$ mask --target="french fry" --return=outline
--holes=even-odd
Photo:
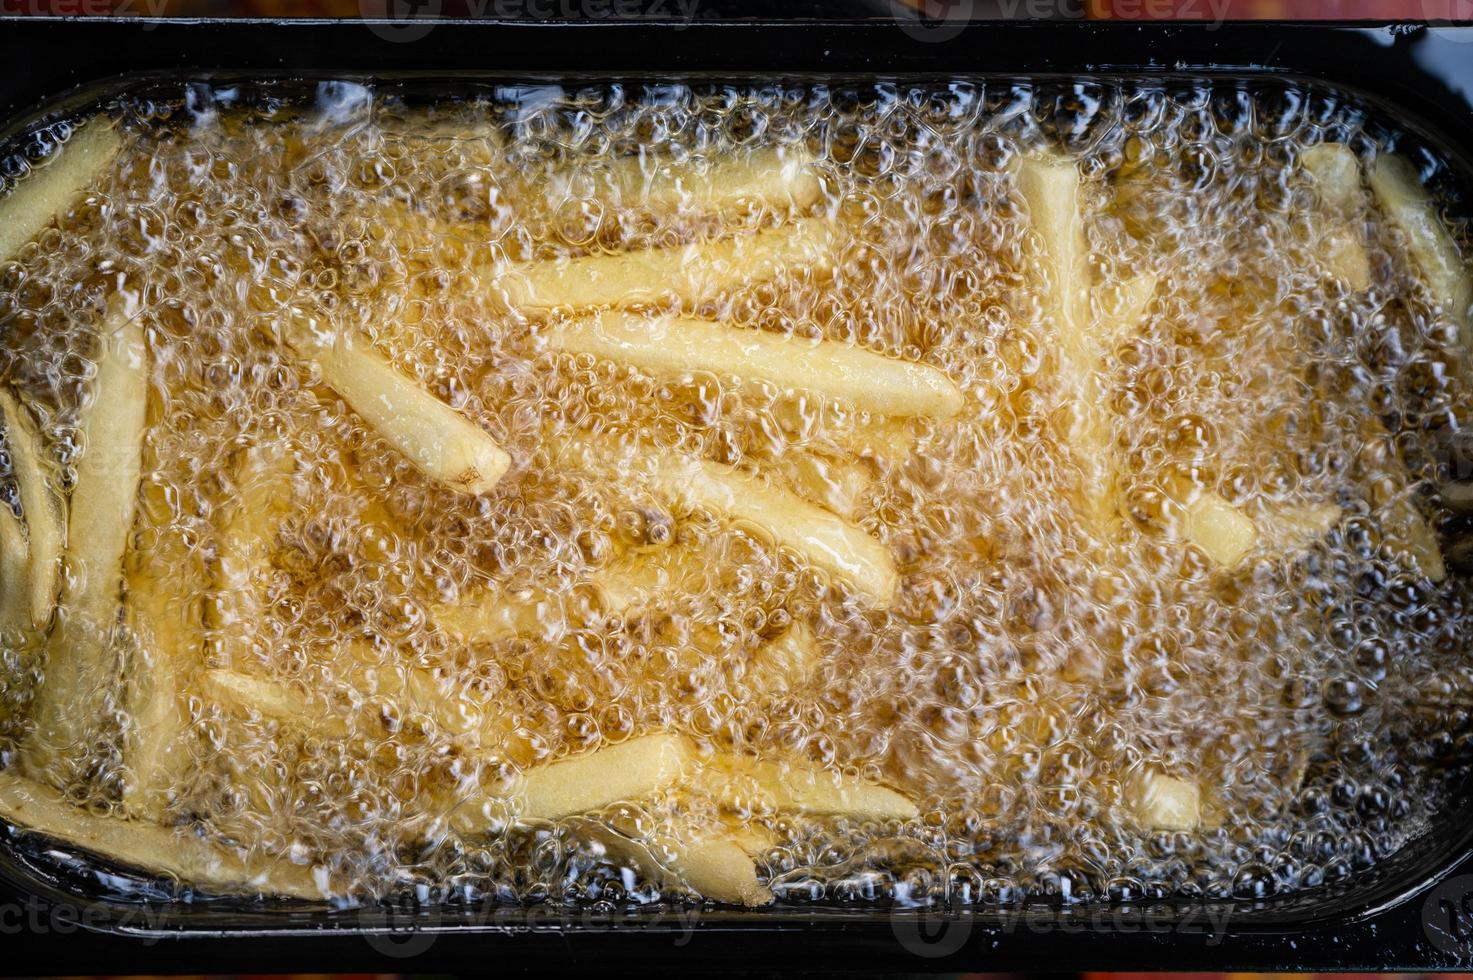
[[[754,686],[765,693],[782,694],[802,686],[813,676],[819,662],[819,653],[816,640],[811,630],[803,623],[795,622],[779,636],[758,648],[753,655],[749,666]]]
[[[1278,540],[1277,549],[1282,552],[1302,550],[1322,538],[1341,520],[1343,513],[1340,507],[1334,504],[1304,504],[1300,505],[1283,505],[1272,508],[1272,515],[1280,526],[1281,536]]]
[[[821,506],[842,518],[853,520],[859,515],[863,498],[870,490],[874,482],[865,466],[858,462],[836,460],[810,452],[792,450],[782,453],[773,466],[784,478],[798,496]]]
[[[1447,570],[1436,534],[1429,523],[1409,497],[1404,495],[1391,502],[1383,511],[1383,520],[1388,542],[1394,550],[1402,554],[1421,575],[1433,583],[1440,583],[1447,578]]]
[[[506,271],[498,283],[512,306],[528,311],[644,304],[672,295],[689,306],[751,281],[770,279],[789,268],[830,269],[834,260],[836,229],[824,218],[809,218],[775,228],[706,243],[526,263]]]
[[[696,784],[722,802],[748,801],[764,805],[775,811],[820,815],[841,815],[861,820],[907,820],[916,818],[920,812],[914,802],[893,789],[846,775],[793,762],[782,762],[723,752],[709,760],[698,775]]]
[[[1470,321],[1470,306],[1473,302],[1473,282],[1456,245],[1410,163],[1397,155],[1380,155],[1370,168],[1369,183],[1384,216],[1402,232],[1409,259],[1423,280],[1432,299],[1459,325],[1465,349],[1473,349],[1473,325]]]
[[[678,781],[688,762],[688,750],[683,737],[661,731],[531,769],[522,778],[518,793],[518,815],[524,819],[554,820],[603,808],[616,802],[644,798]],[[480,833],[480,815],[486,802],[481,796],[462,801],[451,814],[451,824],[459,833]]]
[[[802,148],[790,147],[723,153],[697,165],[672,161],[654,161],[642,156],[618,157],[605,171],[592,173],[562,165],[543,175],[549,201],[571,196],[573,181],[592,177],[595,196],[607,205],[653,211],[691,211],[712,212],[730,210],[742,205],[801,209],[816,203],[823,190],[812,169],[812,160]]]
[[[340,395],[365,422],[425,475],[460,493],[483,494],[492,489],[510,467],[510,457],[486,432],[399,372],[383,356],[343,335],[314,344],[307,330],[292,330],[287,339],[296,351],[316,362],[324,383]]]
[[[119,819],[95,814],[69,804],[52,788],[24,778],[11,771],[0,771],[0,817],[24,831],[83,850],[115,863],[155,875],[170,875],[206,891],[224,895],[246,893],[315,900],[332,897],[332,887],[325,869],[294,865],[284,860],[262,863],[244,861],[234,850],[210,843],[187,829],[178,831],[146,822]]]
[[[1234,567],[1252,551],[1258,541],[1259,533],[1256,524],[1240,510],[1216,493],[1209,491],[1200,494],[1187,506],[1184,527],[1187,540],[1207,554],[1217,564],[1230,568]]]
[[[1091,324],[1088,249],[1079,201],[1079,171],[1073,162],[1056,154],[1037,154],[1024,157],[1017,173],[1018,187],[1028,206],[1031,223],[1042,245],[1052,288],[1049,299],[1060,370],[1075,411],[1067,438],[1081,469],[1080,511],[1096,535],[1110,536],[1119,522],[1113,436],[1100,379],[1102,349]]]
[[[562,611],[558,596],[554,593],[530,592],[517,596],[484,596],[465,599],[457,603],[437,603],[428,608],[428,618],[463,644],[490,643],[516,636],[537,633],[549,622],[549,613],[555,606],[559,617]]]
[[[436,675],[434,671],[415,665],[379,665],[361,643],[351,643],[344,652],[341,675],[354,693],[360,697],[385,699],[396,703],[399,708],[431,718],[439,729],[450,736],[484,748],[501,742],[510,729],[506,716],[481,704],[465,690]]]
[[[868,420],[855,425],[850,432],[848,442],[855,452],[862,457],[894,463],[902,462],[913,454],[918,437],[914,427],[908,420],[871,416]]]
[[[1333,275],[1345,282],[1354,290],[1363,291],[1370,286],[1370,268],[1369,259],[1355,224],[1365,205],[1366,201],[1361,182],[1359,165],[1352,151],[1345,144],[1325,143],[1307,149],[1302,158],[1303,166],[1314,179],[1329,226],[1323,244],[1325,264]]]
[[[124,748],[124,762],[129,774],[123,790],[123,805],[131,815],[161,823],[192,759],[188,740],[189,720],[182,696],[189,680],[203,663],[205,640],[202,613],[184,600],[205,590],[209,577],[185,543],[165,527],[150,526],[150,517],[172,515],[164,487],[146,483],[139,521],[143,545],[133,551],[127,572],[126,616],[142,650],[129,669],[125,689],[131,726]]]
[[[343,738],[351,734],[352,729],[346,718],[331,705],[314,696],[301,694],[283,683],[224,668],[203,671],[200,680],[201,692],[212,701],[247,719],[256,717],[297,727],[322,737]]]
[[[31,580],[29,547],[21,522],[7,504],[0,502],[0,632],[9,638],[28,632],[32,627],[32,608],[29,601]]]
[[[844,581],[883,607],[892,602],[899,581],[893,558],[883,544],[867,535],[861,528],[762,479],[732,467],[677,452],[645,450],[637,454],[600,437],[566,438],[553,447],[555,464],[564,469],[613,480],[629,478],[660,497],[686,507],[707,510],[738,522],[755,526],[768,538],[795,550],[815,566]]]
[[[1181,831],[1190,832],[1202,826],[1202,808],[1201,789],[1196,783],[1154,772],[1146,772],[1130,782],[1129,804],[1139,825],[1147,830]]]
[[[0,413],[5,418],[6,438],[21,499],[29,550],[29,579],[27,589],[30,600],[32,626],[41,631],[49,624],[57,599],[62,558],[66,537],[64,504],[58,491],[54,467],[47,462],[40,435],[30,415],[10,392],[0,389]]]
[[[133,315],[130,299],[120,295],[111,302],[101,330],[92,397],[81,416],[82,444],[70,506],[67,560],[70,575],[62,593],[62,622],[51,632],[45,677],[33,705],[33,730],[21,746],[20,757],[25,773],[59,786],[68,782],[93,743],[92,730],[101,712],[77,710],[80,703],[90,705],[118,686],[118,665],[111,639],[120,608],[124,558],[136,508],[146,416],[148,355],[141,326]]]
[[[604,613],[611,615],[623,615],[632,609],[658,602],[663,598],[693,591],[706,572],[701,554],[688,545],[677,543],[655,554],[640,553],[623,556],[593,572],[588,581],[599,597]]]
[[[550,348],[632,364],[654,374],[667,375],[703,371],[734,375],[745,380],[764,380],[784,390],[808,389],[872,412],[896,416],[927,415],[948,419],[961,410],[963,393],[943,371],[929,365],[899,360],[851,345],[830,341],[808,342],[757,329],[740,328],[683,316],[646,317],[617,311],[604,311],[554,324],[543,335]]]
[[[672,870],[690,887],[706,899],[750,907],[769,905],[774,900],[771,891],[759,881],[754,860],[739,842],[719,832],[709,833],[694,832],[684,838]]]
[[[12,260],[23,246],[54,221],[110,166],[122,148],[123,138],[109,119],[96,117],[80,125],[58,152],[56,157],[19,182],[0,203],[0,264]]]

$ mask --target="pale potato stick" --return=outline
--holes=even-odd
[[[140,546],[133,551],[128,569],[125,613],[141,648],[126,677],[127,714],[132,723],[124,747],[123,761],[129,773],[123,791],[123,805],[131,815],[161,823],[191,761],[188,740],[189,720],[182,696],[187,682],[203,663],[205,640],[201,612],[184,600],[205,590],[209,577],[185,543],[166,526],[152,526],[150,516],[163,515],[166,522],[172,513],[164,486],[150,482],[142,488],[146,506],[140,508]]]
[[[1052,289],[1048,297],[1062,380],[1075,408],[1068,438],[1081,471],[1080,510],[1096,534],[1111,535],[1119,522],[1114,454],[1114,442],[1100,378],[1102,352],[1098,335],[1092,330],[1087,245],[1079,199],[1081,182],[1076,164],[1052,152],[1024,157],[1017,173],[1018,187],[1028,206],[1031,223],[1043,246]]]
[[[1239,509],[1215,492],[1207,491],[1198,495],[1186,508],[1184,527],[1187,540],[1208,555],[1215,563],[1230,568],[1234,567],[1252,551],[1258,541],[1259,533],[1256,524]]]
[[[623,615],[631,609],[653,603],[665,598],[693,591],[706,574],[705,564],[696,548],[684,543],[676,543],[656,553],[636,553],[622,556],[592,573],[589,581],[599,597],[604,613],[612,615]]]
[[[21,500],[30,553],[29,591],[32,623],[36,629],[43,629],[49,624],[57,599],[62,558],[66,540],[64,504],[57,488],[55,469],[47,460],[40,435],[30,415],[9,391],[0,389],[0,413],[5,418],[6,438]]]
[[[24,831],[86,851],[113,862],[151,874],[172,876],[207,891],[222,895],[248,893],[315,900],[331,897],[331,884],[325,869],[295,865],[283,860],[261,863],[243,861],[234,850],[208,842],[188,830],[177,831],[150,823],[98,815],[69,804],[53,788],[25,779],[10,770],[0,772],[0,817]]]
[[[1275,550],[1281,553],[1302,550],[1322,538],[1341,520],[1343,513],[1340,507],[1332,503],[1322,504],[1282,505],[1270,507],[1270,515],[1280,526],[1281,536],[1277,541]]]
[[[717,832],[696,832],[682,837],[678,855],[671,868],[687,885],[706,899],[750,907],[769,905],[774,900],[771,891],[759,881],[754,860],[738,841]]]
[[[1387,532],[1388,543],[1407,558],[1418,572],[1434,584],[1446,580],[1447,570],[1436,534],[1427,520],[1420,512],[1408,495],[1402,495],[1385,507],[1383,519]]]
[[[834,260],[836,229],[824,218],[808,218],[788,225],[705,243],[526,263],[507,270],[498,283],[513,306],[530,311],[543,311],[559,307],[581,308],[648,303],[672,294],[688,306],[750,281],[769,279],[790,268],[830,269]]]
[[[78,126],[54,158],[17,183],[8,196],[0,200],[0,264],[12,260],[23,246],[54,221],[110,166],[122,147],[123,139],[112,122],[102,117],[95,117]]]
[[[1130,782],[1129,803],[1137,822],[1144,830],[1191,831],[1198,829],[1202,823],[1201,789],[1196,783],[1154,772],[1146,772]]]
[[[8,637],[27,632],[32,628],[31,607],[29,600],[31,583],[29,547],[21,522],[7,504],[0,502],[0,632]]]
[[[518,815],[524,819],[554,820],[602,808],[616,802],[642,799],[678,781],[690,756],[684,738],[673,733],[657,732],[534,768],[523,775],[517,795]],[[462,801],[451,814],[451,825],[460,833],[478,834],[485,798],[478,796]]]
[[[464,599],[457,603],[435,603],[426,612],[431,621],[463,643],[485,643],[538,632],[548,620],[548,611],[556,608],[558,617],[563,614],[557,594],[544,592],[531,592],[518,596],[498,596],[486,595]]]
[[[315,345],[296,333],[291,346],[317,363],[324,383],[340,395],[369,426],[427,476],[457,492],[480,495],[492,489],[510,466],[510,457],[485,431],[400,373],[382,355],[343,336]]]
[[[464,690],[436,675],[434,671],[414,665],[380,665],[364,642],[356,642],[348,645],[342,675],[353,692],[360,697],[383,698],[395,702],[400,708],[431,717],[437,726],[449,735],[483,746],[493,745],[502,741],[509,728],[508,719],[498,712],[484,708]]]
[[[1158,279],[1153,273],[1144,273],[1123,281],[1120,285],[1122,296],[1119,310],[1101,315],[1098,331],[1107,346],[1113,346],[1131,338],[1141,331],[1148,309],[1155,296],[1158,286]]]
[[[1343,143],[1321,143],[1304,151],[1301,160],[1303,167],[1313,178],[1323,207],[1330,218],[1337,223],[1350,222],[1360,213],[1365,203],[1359,164],[1352,150]]]
[[[819,653],[815,637],[807,625],[796,621],[776,638],[764,644],[753,653],[750,666],[754,686],[763,693],[781,694],[802,686],[811,679],[818,665]]]
[[[932,416],[948,419],[961,410],[963,393],[944,372],[933,366],[890,357],[852,345],[830,341],[811,342],[757,329],[734,327],[706,320],[680,316],[647,317],[618,311],[604,311],[554,324],[543,335],[550,348],[627,363],[654,374],[678,376],[699,370],[768,382],[784,390],[806,389],[847,402],[863,410],[895,416]]]
[[[1433,300],[1459,325],[1465,349],[1473,349],[1473,325],[1469,319],[1469,308],[1473,301],[1473,282],[1456,245],[1410,163],[1397,155],[1381,155],[1376,158],[1369,175],[1370,186],[1385,217],[1402,232],[1410,262],[1420,274]]]
[[[851,523],[753,475],[725,465],[673,451],[645,450],[635,458],[630,451],[600,438],[583,436],[563,440],[554,447],[556,464],[566,469],[615,480],[630,477],[658,496],[686,507],[707,510],[735,521],[755,526],[767,537],[798,552],[813,565],[843,580],[883,607],[892,601],[899,581],[893,558],[885,546]]]
[[[721,753],[709,760],[698,775],[696,783],[721,801],[740,799],[763,803],[775,811],[822,815],[842,815],[863,820],[906,820],[916,818],[920,812],[914,802],[893,789],[843,774],[798,763],[762,759],[755,756]]]
[[[62,594],[62,620],[50,635],[45,677],[33,705],[33,730],[22,744],[19,756],[27,774],[57,784],[66,782],[92,744],[92,730],[100,721],[97,699],[118,687],[118,659],[111,643],[120,605],[124,558],[136,508],[146,421],[148,356],[141,325],[133,315],[130,298],[120,295],[112,299],[100,333],[90,403],[85,406],[80,419],[81,447],[70,504],[67,562],[69,575]]]
[[[1325,236],[1323,245],[1325,262],[1331,273],[1357,291],[1363,291],[1370,286],[1370,266],[1368,257],[1355,223],[1365,207],[1366,200],[1361,181],[1359,164],[1351,150],[1342,143],[1324,143],[1307,149],[1302,158],[1303,167],[1313,178],[1330,227]]]
[[[211,668],[200,675],[200,687],[205,697],[245,718],[257,717],[294,726],[323,737],[340,738],[348,736],[352,729],[347,720],[330,705],[324,703],[318,698],[303,694],[282,683],[233,670]]]
[[[874,484],[868,469],[859,462],[836,460],[805,451],[790,450],[781,454],[774,464],[774,468],[781,474],[800,497],[822,506],[841,517],[852,520],[858,516],[863,498]]]
[[[573,181],[589,175],[596,186],[595,195],[605,199],[605,204],[656,211],[683,210],[711,212],[729,210],[741,205],[804,208],[818,201],[823,189],[812,170],[812,159],[802,148],[788,147],[721,153],[700,164],[663,161],[633,156],[619,157],[603,172],[586,173],[580,168],[561,166],[547,174],[548,200],[557,200],[571,195]],[[612,193],[600,195],[597,191],[606,189]]]
[[[849,434],[848,443],[860,456],[891,462],[902,462],[913,454],[918,437],[913,425],[904,419],[892,419],[871,415],[866,421],[855,424]]]

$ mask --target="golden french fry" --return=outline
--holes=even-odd
[[[118,662],[111,640],[120,605],[124,557],[136,507],[146,420],[148,355],[141,326],[133,314],[130,297],[116,296],[110,304],[101,331],[92,395],[81,416],[82,444],[70,506],[67,558],[69,577],[63,590],[61,621],[50,637],[45,677],[33,703],[33,730],[21,746],[20,757],[26,773],[59,786],[68,781],[94,743],[92,729],[99,723],[101,711],[78,710],[78,704],[92,705],[118,686]]]
[[[1371,271],[1368,257],[1359,232],[1355,226],[1366,202],[1358,163],[1352,151],[1343,143],[1318,144],[1305,151],[1301,161],[1307,172],[1313,177],[1329,226],[1324,238],[1323,250],[1325,263],[1332,274],[1348,284],[1353,290],[1362,291],[1369,287]]]
[[[145,505],[140,510],[141,546],[132,553],[127,576],[126,616],[141,648],[129,667],[125,688],[131,725],[124,746],[124,763],[130,773],[123,789],[123,803],[129,814],[161,823],[192,759],[188,739],[189,721],[182,697],[188,680],[203,663],[205,638],[201,613],[185,599],[203,592],[208,578],[185,543],[165,527],[151,526],[149,516],[158,515],[167,520],[171,513],[164,487],[147,483],[143,490]]]
[[[55,469],[47,460],[39,433],[30,415],[9,391],[0,390],[0,410],[5,422],[6,438],[21,499],[29,550],[29,594],[32,624],[39,631],[49,624],[57,599],[62,558],[66,540],[64,504],[57,488]]]
[[[436,603],[428,609],[428,619],[463,643],[488,643],[520,635],[534,634],[544,629],[555,617],[561,619],[563,613],[559,598],[555,593],[530,592],[519,596],[484,596],[465,599],[457,603]]]
[[[331,897],[332,887],[326,870],[291,864],[284,860],[268,862],[246,861],[232,849],[208,842],[188,829],[176,830],[141,821],[124,820],[95,814],[67,803],[53,788],[23,778],[12,771],[0,771],[0,818],[23,830],[91,853],[112,862],[155,875],[169,875],[216,894],[257,894],[317,900]]]
[[[246,718],[257,717],[294,726],[323,737],[341,738],[351,734],[351,727],[346,719],[329,704],[314,696],[301,693],[282,683],[228,669],[211,669],[201,673],[200,686],[206,697]]]
[[[710,833],[693,832],[682,840],[678,855],[671,870],[681,877],[686,884],[706,899],[750,907],[768,905],[774,900],[771,891],[759,881],[754,860],[739,842],[718,832]]]
[[[1141,331],[1149,306],[1154,299],[1159,284],[1158,277],[1151,273],[1143,273],[1120,283],[1121,294],[1119,309],[1101,316],[1098,331],[1109,347],[1113,346],[1134,336]]]
[[[1436,534],[1427,520],[1408,496],[1400,496],[1385,508],[1383,520],[1389,544],[1408,559],[1419,573],[1433,583],[1440,583],[1447,578],[1447,570]]]
[[[1370,169],[1369,183],[1384,216],[1402,232],[1409,259],[1422,278],[1432,299],[1459,325],[1465,349],[1473,349],[1473,324],[1470,320],[1470,306],[1473,302],[1473,284],[1462,256],[1410,162],[1396,155],[1380,155]]]
[[[858,462],[836,460],[808,452],[794,450],[783,453],[775,462],[775,468],[799,496],[819,505],[845,519],[852,520],[859,515],[863,499],[874,483],[867,468]]]
[[[623,615],[631,609],[655,603],[665,598],[695,591],[707,572],[703,556],[688,544],[677,543],[654,554],[637,553],[623,556],[591,574],[589,581],[599,597],[605,613],[613,615]]]
[[[688,750],[682,736],[660,731],[528,770],[521,781],[518,814],[524,819],[553,820],[598,809],[620,801],[638,800],[677,782],[688,762]],[[474,798],[461,802],[451,816],[452,825],[461,833],[477,833],[485,799]]]
[[[914,802],[893,789],[840,773],[793,762],[767,760],[752,756],[721,753],[708,761],[697,777],[697,784],[722,801],[747,801],[764,805],[776,811],[823,815],[842,815],[861,820],[908,820],[920,814]]]
[[[1091,322],[1088,250],[1079,198],[1080,180],[1076,164],[1053,153],[1025,156],[1017,172],[1018,187],[1028,206],[1031,223],[1042,244],[1052,289],[1048,297],[1062,378],[1075,409],[1068,438],[1081,471],[1080,508],[1096,535],[1111,535],[1119,522],[1114,440],[1100,379],[1102,349]]]
[[[60,216],[110,166],[122,147],[123,139],[110,119],[95,117],[80,125],[58,152],[56,157],[19,182],[6,198],[0,201],[0,263],[12,260],[22,247]]]
[[[1359,164],[1352,150],[1343,143],[1321,143],[1305,150],[1301,159],[1302,165],[1314,180],[1319,197],[1328,217],[1338,223],[1350,222],[1359,214],[1365,203]]]
[[[1202,826],[1202,808],[1201,789],[1196,783],[1154,772],[1147,772],[1130,781],[1128,802],[1141,828],[1152,830],[1193,831]]]
[[[286,337],[293,348],[318,365],[324,384],[338,393],[363,420],[425,475],[460,493],[481,494],[493,488],[510,466],[510,457],[485,431],[400,373],[381,355],[343,335],[318,339],[300,325],[294,325]]]
[[[511,305],[532,312],[564,307],[581,308],[649,303],[671,294],[689,306],[750,281],[769,279],[792,267],[825,270],[833,266],[836,230],[825,218],[811,218],[754,233],[705,243],[527,263],[507,270],[499,282]]]
[[[606,439],[584,436],[564,439],[554,447],[555,463],[562,468],[616,481],[630,479],[660,497],[686,507],[707,510],[738,522],[753,525],[765,536],[798,552],[815,566],[844,581],[880,605],[887,606],[893,599],[899,578],[892,557],[883,544],[866,534],[861,528],[758,477],[732,467],[677,452],[624,448]]]
[[[31,568],[29,547],[21,522],[7,504],[0,502],[0,633],[10,638],[32,629],[32,608],[29,600],[31,592]]]
[[[754,687],[765,693],[780,694],[802,686],[813,676],[819,662],[819,653],[816,640],[811,630],[803,623],[795,622],[776,638],[758,648],[753,654],[750,666]]]
[[[727,326],[707,320],[678,316],[647,317],[618,311],[604,311],[554,324],[543,335],[551,348],[632,364],[651,373],[680,375],[698,370],[734,375],[745,380],[764,380],[784,390],[807,389],[848,402],[861,409],[896,416],[928,415],[947,419],[960,411],[964,396],[946,373],[930,365],[899,360],[852,345],[828,341],[812,342],[790,338],[767,331]]]
[[[1259,535],[1256,524],[1240,510],[1215,492],[1208,491],[1200,494],[1186,507],[1185,534],[1188,541],[1202,550],[1216,563],[1229,568],[1234,567],[1248,555],[1256,545]]]
[[[617,158],[601,173],[561,165],[544,175],[547,200],[557,200],[574,195],[573,182],[591,178],[595,196],[607,205],[656,211],[680,210],[710,212],[728,210],[744,205],[804,208],[818,201],[823,189],[812,170],[812,158],[799,147],[786,147],[724,153],[698,163],[655,160],[642,155]]]

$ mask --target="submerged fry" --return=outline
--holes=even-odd
[[[591,172],[560,166],[547,172],[545,199],[553,201],[582,196],[572,187],[576,180],[592,179],[594,198],[607,205],[653,211],[684,210],[710,212],[728,210],[741,205],[804,208],[818,201],[822,187],[811,168],[811,158],[799,147],[788,147],[724,153],[698,163],[663,160],[646,154],[616,158],[605,170]]]
[[[26,779],[10,771],[0,771],[0,817],[21,829],[93,853],[105,859],[153,875],[170,875],[206,891],[218,890],[222,894],[254,893],[283,897],[318,899],[330,897],[331,888],[326,870],[295,865],[283,860],[266,863],[245,862],[234,850],[208,842],[186,828],[179,831],[144,822],[124,820],[95,814],[67,802],[54,789]]]
[[[294,347],[317,363],[324,383],[338,393],[365,422],[425,475],[460,493],[483,494],[495,486],[510,466],[510,457],[485,431],[400,373],[381,355],[344,337],[314,345],[300,333],[291,338]]]
[[[617,480],[628,477],[662,498],[690,508],[707,510],[738,522],[755,526],[764,536],[798,552],[813,565],[841,579],[883,607],[893,600],[898,578],[893,558],[885,546],[851,523],[822,508],[744,471],[685,454],[661,450],[647,450],[634,457],[631,451],[600,438],[584,437],[566,440],[555,448],[557,465],[574,471]]]
[[[52,159],[16,184],[8,196],[0,200],[0,263],[12,260],[23,246],[54,221],[110,166],[123,146],[122,137],[111,120],[96,117],[80,125]]]
[[[825,218],[807,218],[789,225],[707,243],[532,262],[510,269],[499,281],[511,305],[534,312],[563,307],[580,308],[650,303],[672,295],[686,304],[694,304],[747,282],[772,278],[789,269],[827,270],[833,263],[835,230]]]
[[[1130,792],[1130,804],[1139,825],[1145,829],[1175,831],[1194,831],[1202,824],[1201,788],[1195,783],[1151,771],[1142,775],[1133,781]]]
[[[1328,224],[1323,241],[1324,260],[1331,273],[1345,282],[1354,290],[1361,291],[1370,286],[1370,269],[1369,260],[1356,223],[1366,203],[1358,162],[1349,147],[1339,143],[1323,143],[1306,150],[1301,161],[1307,172],[1313,177]]]
[[[632,364],[651,373],[678,375],[694,371],[707,371],[749,380],[764,380],[784,390],[805,389],[848,402],[861,410],[896,416],[928,415],[944,418],[954,416],[962,406],[962,392],[944,372],[929,365],[900,360],[850,345],[831,341],[808,342],[761,330],[726,326],[706,320],[677,316],[651,318],[615,311],[607,311],[554,324],[544,335],[550,347]]]
[[[1414,268],[1421,276],[1431,297],[1460,326],[1464,348],[1473,349],[1473,324],[1470,320],[1470,307],[1473,303],[1473,281],[1457,246],[1411,164],[1403,158],[1395,155],[1380,155],[1370,169],[1369,182],[1383,215],[1402,232],[1408,256]]]
[[[737,840],[718,831],[708,832],[695,831],[686,836],[672,870],[705,899],[752,907],[770,904],[774,900],[771,891],[759,881],[753,859]]]
[[[1080,511],[1096,534],[1109,534],[1118,521],[1114,441],[1100,380],[1102,349],[1091,323],[1088,250],[1079,198],[1080,175],[1074,162],[1054,154],[1024,157],[1017,174],[1018,187],[1028,206],[1030,221],[1042,245],[1051,288],[1048,298],[1062,383],[1070,396],[1074,414],[1067,436],[1081,471]]]
[[[50,621],[57,600],[62,556],[66,541],[64,504],[58,490],[54,467],[48,462],[40,435],[30,415],[10,392],[0,389],[0,412],[4,418],[6,439],[21,500],[29,550],[29,573],[27,586],[32,624],[36,629],[44,629]]]
[[[20,520],[8,506],[0,501],[0,632],[9,637],[27,631],[32,627],[31,608],[28,598],[30,593],[31,567],[28,543]]]
[[[64,783],[93,745],[92,730],[99,722],[97,713],[77,710],[77,704],[95,704],[118,688],[118,662],[111,642],[120,604],[124,556],[136,508],[147,406],[147,352],[141,328],[124,296],[115,297],[101,327],[91,399],[81,414],[81,449],[70,506],[67,559],[69,575],[62,597],[61,621],[51,634],[44,682],[37,693],[33,710],[34,728],[20,750],[26,770]]]
[[[701,772],[699,784],[720,800],[737,800],[764,805],[776,811],[823,815],[842,815],[861,820],[909,820],[918,816],[919,810],[913,801],[893,789],[841,773],[792,762],[783,762],[727,753],[714,757]]]
[[[1208,491],[1200,494],[1186,507],[1185,532],[1188,541],[1206,553],[1215,563],[1230,568],[1234,567],[1252,551],[1258,541],[1259,533],[1256,524],[1239,509],[1215,492]]]
[[[351,732],[351,727],[343,716],[317,698],[305,695],[280,682],[228,669],[210,669],[201,674],[200,685],[205,697],[247,718],[257,717],[301,728],[326,737],[347,737]]]

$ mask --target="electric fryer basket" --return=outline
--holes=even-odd
[[[750,910],[661,908],[614,914],[532,906],[331,909],[261,902],[127,903],[107,899],[104,879],[89,866],[57,869],[35,842],[0,837],[0,930],[19,965],[38,955],[51,972],[117,972],[120,955],[133,973],[195,968],[206,962],[253,970],[438,969],[586,967],[650,972],[705,969],[1071,970],[1084,968],[1267,969],[1456,968],[1473,966],[1473,784],[1452,795],[1438,824],[1394,855],[1343,883],[1256,902],[1181,900],[1129,904],[911,910],[776,908]],[[0,143],[48,115],[72,111],[155,82],[314,77],[448,85],[497,80],[850,78],[876,80],[1151,78],[1327,85],[1349,92],[1442,154],[1465,180],[1473,180],[1473,28],[1397,25],[1037,23],[932,24],[888,18],[819,21],[774,14],[759,4],[712,4],[696,22],[650,19],[547,22],[528,19],[419,22],[213,21],[0,17]]]

